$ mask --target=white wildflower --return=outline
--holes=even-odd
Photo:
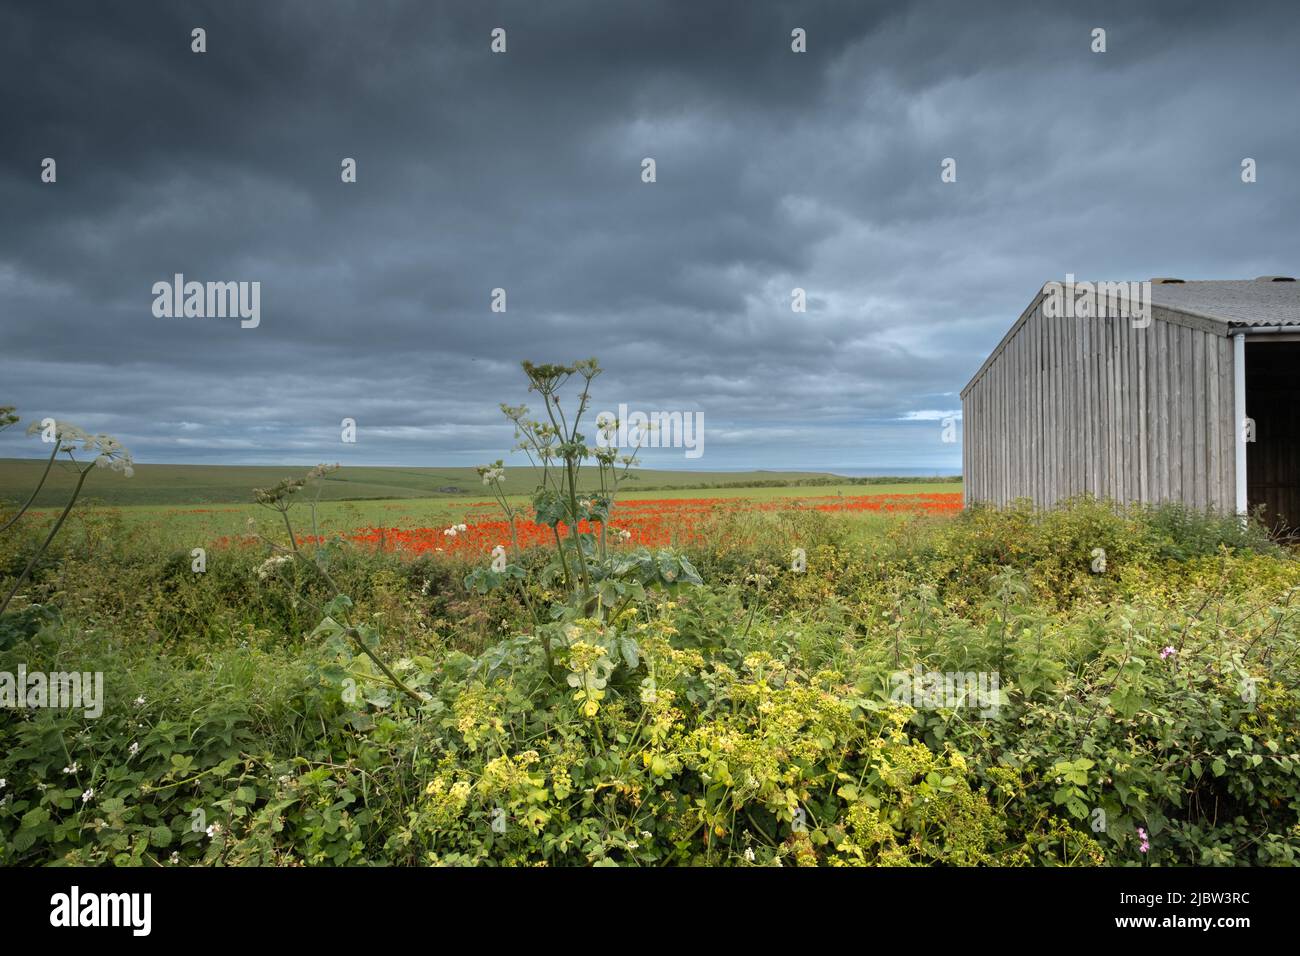
[[[259,579],[265,579],[279,567],[287,562],[291,562],[293,559],[291,555],[279,555],[269,558],[260,565],[256,572]]]

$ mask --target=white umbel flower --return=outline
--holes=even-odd
[[[260,565],[256,572],[259,579],[265,579],[279,567],[284,564],[293,560],[292,555],[278,555],[269,558]]]

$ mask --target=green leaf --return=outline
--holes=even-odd
[[[323,609],[325,614],[329,617],[336,618],[342,618],[346,616],[346,611],[352,607],[353,603],[348,595],[340,594],[335,597],[328,602]]]
[[[639,663],[639,647],[636,641],[629,637],[620,637],[618,640],[618,647],[623,659],[629,668],[635,669]]]
[[[43,807],[37,807],[25,813],[21,819],[20,826],[20,830],[34,830],[49,821],[49,811]]]

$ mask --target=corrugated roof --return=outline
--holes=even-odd
[[[1257,326],[1300,325],[1300,282],[1257,280],[1207,280],[1176,283],[1153,283],[1151,289],[1152,304],[1232,325]]]

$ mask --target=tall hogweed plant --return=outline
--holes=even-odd
[[[0,524],[0,534],[10,531],[30,509],[44,486],[56,462],[62,460],[65,467],[71,468],[75,477],[75,484],[64,506],[43,539],[0,599],[0,615],[4,614],[52,544],[80,497],[90,474],[97,468],[107,468],[130,478],[134,472],[133,455],[115,438],[106,434],[92,434],[71,423],[47,417],[31,423],[27,430],[28,436],[39,435],[51,448],[38,482],[24,502]],[[13,406],[0,406],[0,431],[19,423],[20,419]]]
[[[543,414],[537,415],[526,405],[501,404],[501,410],[514,427],[516,450],[525,454],[541,478],[529,501],[534,522],[550,530],[553,547],[545,564],[531,574],[523,562],[517,526],[524,510],[510,502],[503,485],[505,474],[502,459],[477,470],[500,504],[510,527],[510,560],[503,546],[496,550],[492,564],[475,570],[466,578],[466,587],[480,594],[506,586],[518,589],[532,619],[534,635],[544,650],[547,667],[554,670],[563,656],[569,668],[568,681],[589,711],[596,709],[610,673],[620,663],[635,671],[641,656],[630,626],[652,591],[671,593],[682,587],[702,584],[700,575],[686,556],[671,549],[626,548],[630,533],[617,529],[612,520],[620,488],[629,480],[647,436],[641,431],[627,450],[616,446],[621,423],[607,412],[589,419],[592,383],[603,372],[595,358],[566,365],[521,363],[530,390],[539,396]],[[586,418],[604,440],[590,446],[582,429]],[[542,608],[532,595],[560,595]],[[572,384],[576,392],[566,405],[561,393]]]

